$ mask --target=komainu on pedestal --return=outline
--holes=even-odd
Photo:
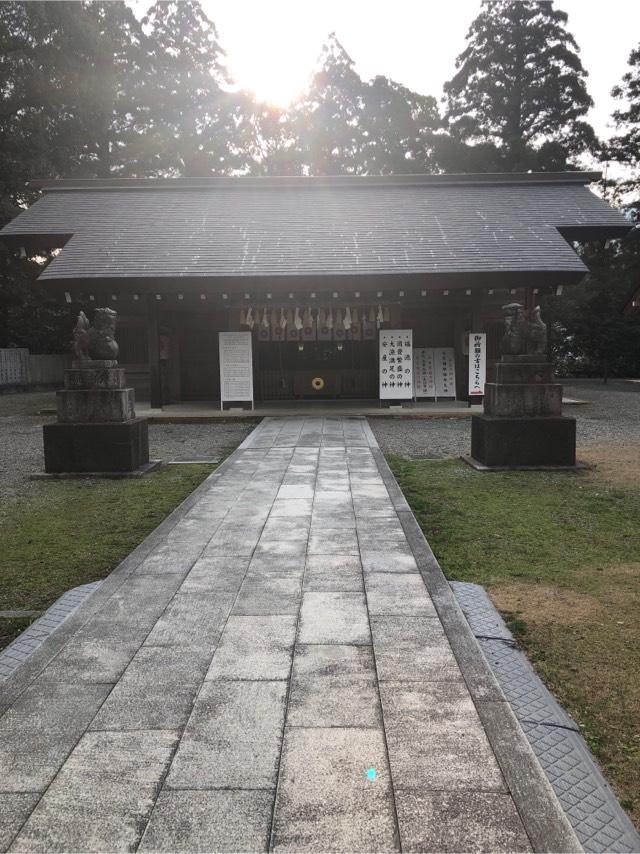
[[[147,420],[135,417],[134,390],[126,387],[125,370],[117,366],[118,345],[115,339],[117,313],[107,307],[95,310],[93,326],[84,313],[80,313],[74,332],[73,348],[76,358],[64,375],[64,389],[57,392],[57,423],[44,425],[45,472],[50,473],[101,473],[134,472],[149,464]]]
[[[547,329],[540,316],[540,306],[528,311],[516,302],[502,307],[505,314],[505,334],[502,340],[502,358],[496,365],[493,381],[485,383],[484,414],[472,417],[471,462],[487,468],[521,468],[574,467],[576,463],[576,419],[561,416],[562,386],[553,381],[551,364],[547,358]]]

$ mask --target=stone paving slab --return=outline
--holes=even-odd
[[[287,719],[288,726],[317,727],[344,726],[381,728],[382,724],[377,686],[375,663],[370,646],[341,645],[300,644],[296,651],[290,691]]]
[[[380,689],[391,768],[395,785],[403,789],[456,792],[467,791],[508,791],[504,779],[466,686],[462,681],[452,682],[386,682],[380,684]]]
[[[53,779],[69,753],[84,733],[110,691],[110,685],[46,683],[39,679],[31,685],[0,720],[0,792],[43,792]]]
[[[247,852],[268,850],[273,806],[273,798],[270,791],[243,790],[177,791],[164,790],[159,797],[138,851],[184,852]]]
[[[212,661],[206,677],[207,680],[286,680],[289,676],[295,638],[296,618],[288,615],[256,616],[233,615],[228,618],[223,635]]]
[[[131,732],[98,732],[85,734],[75,748],[11,846],[11,851],[87,851],[93,852],[129,850],[138,843],[140,826],[148,820],[178,738],[178,732],[156,730]]]
[[[394,810],[392,789],[382,729],[333,727],[329,728],[291,728],[286,731],[273,831],[272,851],[400,851]],[[376,769],[376,777],[371,781],[364,772],[370,768]]]
[[[511,796],[492,792],[418,792],[401,790],[401,796],[397,798],[400,833],[403,852],[460,852],[460,838],[465,838],[465,850],[476,852],[527,852],[533,850]]]
[[[204,683],[196,702],[167,778],[167,787],[174,789],[215,789],[219,788],[262,789],[275,789],[282,738],[287,686],[286,681],[226,681],[216,680]]]
[[[366,419],[340,417],[265,419],[230,458],[103,583],[98,591],[9,679],[0,702],[0,848],[16,850],[253,850],[378,851],[411,850],[579,850],[534,758],[480,652],[427,545],[377,447]]]
[[[20,793],[0,793],[0,848],[6,851],[36,806],[40,798],[40,794],[32,792],[24,792]]]
[[[122,677],[114,687],[90,726],[91,730],[140,730],[157,729],[174,730],[184,727],[191,712],[194,699],[206,672],[212,653],[211,648],[190,646],[187,655],[183,647],[143,645],[133,659]]]

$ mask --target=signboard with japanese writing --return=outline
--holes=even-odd
[[[430,348],[415,348],[414,351],[414,394],[416,398],[425,397],[435,397],[434,351]]]
[[[380,330],[379,337],[379,372],[380,376],[379,389],[380,399],[409,399],[413,397],[413,369],[412,330]]]
[[[469,333],[469,396],[480,396],[484,395],[484,387],[486,379],[486,333]]]
[[[220,382],[221,402],[221,409],[224,401],[253,401],[252,332],[219,332],[219,341]]]
[[[455,365],[454,348],[434,348],[434,364],[435,386],[435,396],[456,398]]]

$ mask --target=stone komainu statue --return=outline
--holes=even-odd
[[[506,355],[546,355],[547,347],[547,325],[541,320],[540,305],[528,312],[520,303],[512,303],[504,306],[505,333],[502,339],[501,346],[502,353]]]
[[[99,308],[94,313],[94,321],[92,326],[84,312],[80,311],[73,335],[73,351],[80,362],[95,360],[117,361],[119,349],[115,336],[117,313],[110,308]]]

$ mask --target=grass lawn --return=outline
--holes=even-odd
[[[68,589],[104,577],[146,537],[215,467],[210,465],[170,465],[141,479],[40,481],[33,492],[5,505],[0,511],[0,610],[44,610]],[[19,619],[0,618],[0,649],[29,625],[33,618]]]
[[[571,473],[520,472],[479,473],[457,460],[412,461],[390,456],[392,468],[447,577],[484,585],[525,649],[541,677],[582,727],[583,733],[633,820],[640,821],[640,487],[610,484],[598,471]]]

